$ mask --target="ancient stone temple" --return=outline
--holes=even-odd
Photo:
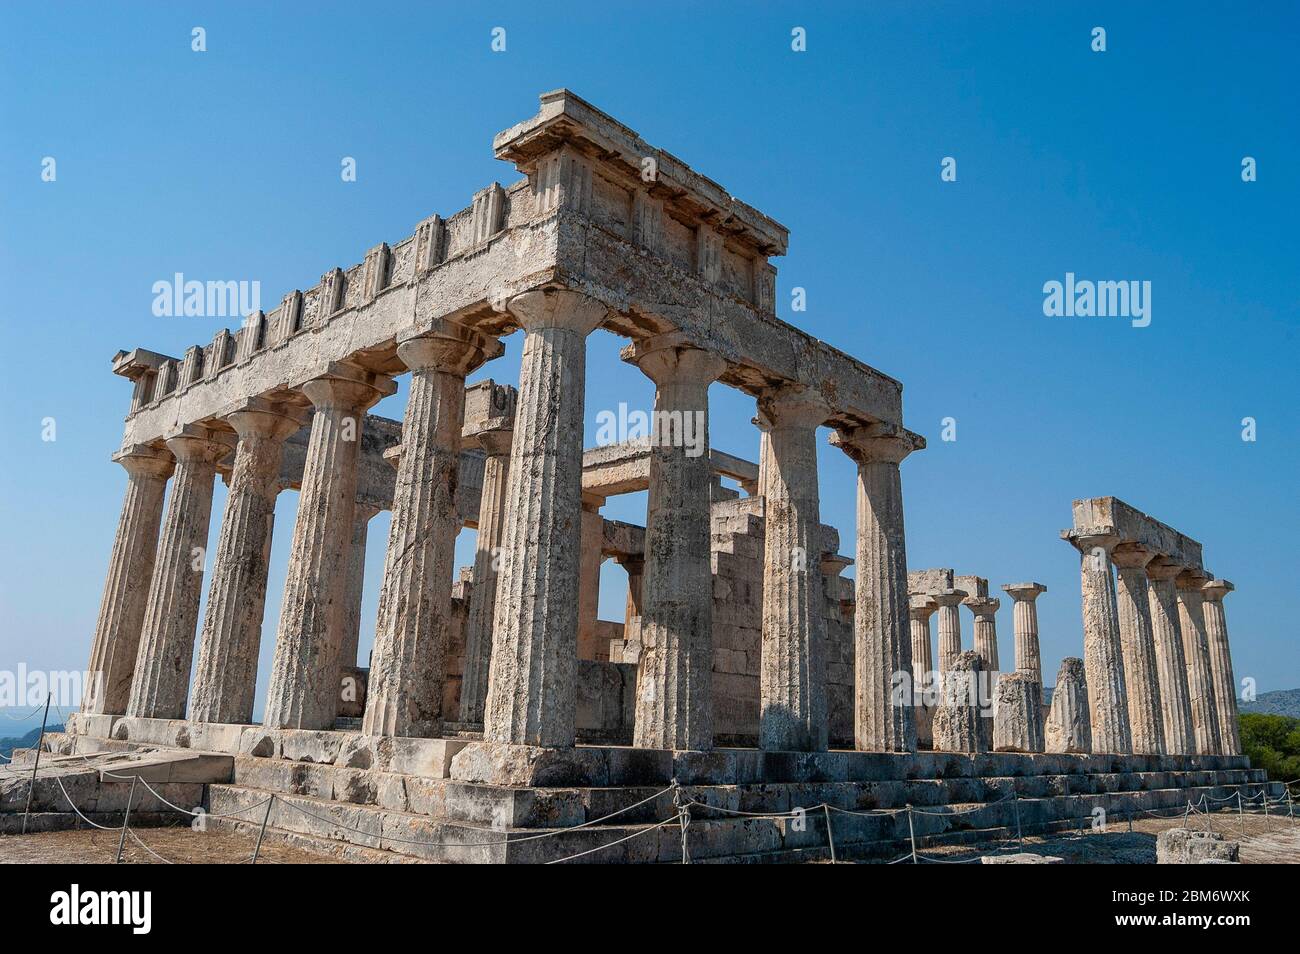
[[[743,819],[725,812],[787,812],[809,798],[848,809],[977,803],[959,827],[1003,829],[1006,785],[1022,787],[1024,824],[1071,824],[1072,810],[1160,808],[1259,779],[1240,756],[1223,596],[1233,588],[1204,571],[1198,544],[1110,497],[1076,503],[1069,539],[1082,553],[1084,640],[1076,693],[1055,699],[1069,727],[1047,721],[1035,602],[1041,583],[1006,584],[1014,609],[1015,662],[1000,654],[989,580],[944,569],[908,572],[901,464],[926,442],[904,425],[900,382],[777,318],[773,258],[787,251],[787,229],[570,92],[544,93],[539,113],[495,136],[493,151],[521,175],[511,186],[487,185],[457,214],[424,218],[401,240],[373,245],[364,258],[175,358],[139,348],[115,355],[112,369],[134,385],[119,452],[128,482],[90,657],[100,680],[69,731],[77,753],[155,746],[226,754],[230,768],[206,787],[209,809],[245,826],[238,812],[273,792],[272,832],[334,843],[364,859],[378,850],[448,861],[548,861],[596,848],[593,861],[678,860],[682,832],[653,828],[684,790],[697,807],[687,838],[706,856],[795,859],[826,845],[825,820]],[[628,339],[621,359],[655,384],[653,439],[585,449],[586,338],[599,329]],[[819,518],[818,429],[856,465],[857,522],[851,546]],[[758,461],[710,447],[708,394],[716,382],[754,398]],[[367,665],[357,654],[368,521],[380,510],[392,511],[373,650]],[[908,831],[895,815],[844,815],[834,835],[843,852],[889,851]],[[599,568],[609,558],[628,571],[623,623],[597,619]],[[507,334],[523,337],[517,388],[466,377],[500,359]],[[267,599],[281,600],[266,699],[253,695]],[[606,519],[600,511],[611,496],[647,491],[644,526]],[[284,592],[266,591],[272,533],[292,538]],[[410,395],[400,423],[367,413],[406,374]],[[463,526],[478,530],[474,564],[456,573],[454,539]],[[276,494],[289,487],[300,493],[294,526],[274,527]],[[216,478],[229,487],[216,541],[207,538]],[[940,812],[919,822],[936,839],[959,825]],[[973,645],[962,645],[961,607],[971,613]],[[1116,791],[1114,773],[1141,776]]]

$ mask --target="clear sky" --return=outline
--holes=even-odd
[[[538,92],[567,86],[791,229],[790,254],[777,261],[779,315],[903,382],[905,421],[931,444],[903,464],[909,564],[1050,586],[1039,602],[1045,671],[1082,652],[1077,554],[1058,538],[1074,498],[1114,494],[1203,542],[1207,566],[1239,587],[1226,605],[1236,670],[1266,690],[1300,686],[1295,624],[1298,350],[1297,9],[1294,4],[855,3],[482,5],[170,3],[6,4],[0,12],[0,309],[6,352],[0,432],[0,670],[84,668],[126,477],[108,458],[118,445],[131,386],[109,372],[114,352],[139,346],[178,356],[231,321],[153,316],[151,285],[178,272],[197,279],[260,281],[266,307],[382,241],[397,242],[428,214],[457,212],[487,183],[518,178],[490,152],[492,134],[536,113]],[[1143,329],[1122,318],[1044,316],[1043,285],[1070,272],[1082,279],[1150,281],[1152,323]],[[589,342],[588,443],[601,409],[651,406],[651,384],[616,358],[620,340],[601,332]],[[823,513],[852,555],[854,484],[850,461],[822,442],[820,476]],[[711,391],[713,445],[754,459],[753,399],[718,385]],[[260,714],[296,501],[291,491],[279,503],[259,685]],[[370,646],[387,530],[386,514],[372,521],[362,640]],[[602,617],[621,619],[625,576],[611,563],[602,575]],[[475,377],[516,382],[519,335]],[[610,501],[607,516],[644,522],[644,497]],[[1010,599],[998,615],[1003,659],[1012,658]],[[400,418],[405,386],[376,412]],[[806,288],[807,311],[791,313],[794,287]],[[192,28],[205,28],[207,52],[191,51]],[[1257,160],[1257,182],[1241,181],[1245,156]],[[957,181],[941,181],[943,157],[956,159]],[[806,29],[807,51],[791,50],[792,28]],[[356,159],[357,181],[341,181],[340,162]],[[955,418],[957,440],[941,441],[943,419]],[[505,28],[506,51],[491,50],[493,28]],[[1255,418],[1258,439],[1242,441],[1244,417]],[[45,156],[56,159],[56,181],[41,180]],[[1096,26],[1106,29],[1106,52],[1091,50]],[[212,544],[226,492],[217,484]],[[460,563],[469,563],[473,534],[459,541]]]

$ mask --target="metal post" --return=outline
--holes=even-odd
[[[28,820],[40,758],[47,721],[52,692],[47,692],[47,700],[45,706],[42,724],[37,746],[35,752],[35,757],[27,795],[22,827],[22,834],[26,833],[28,825]]]
[[[831,823],[829,804],[823,803],[826,824],[831,858],[831,863],[837,863]]]
[[[1016,838],[1019,846],[1023,847],[1021,820],[1018,802],[1018,794],[1013,790],[1013,804],[1014,808],[1017,834]]]
[[[117,853],[115,860],[115,864],[121,863],[122,855],[129,822],[129,815],[134,793],[138,779],[138,774],[132,777],[132,783],[127,802]]]
[[[917,858],[916,843],[913,820],[913,813],[912,806],[908,803],[907,809],[912,861],[915,864],[919,863]]]
[[[253,854],[250,864],[256,864],[268,822],[270,813],[275,797],[273,793],[267,800],[267,805],[255,845]]]
[[[1244,817],[1244,812],[1240,787],[1236,793],[1242,835],[1244,836],[1246,832]]]
[[[1266,788],[1263,791],[1264,796],[1263,801],[1264,809],[1264,813],[1266,820],[1266,830],[1270,832],[1272,831],[1271,820],[1269,812],[1269,798]]]

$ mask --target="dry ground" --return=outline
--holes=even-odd
[[[211,831],[196,832],[187,827],[131,829],[141,841],[160,857],[155,857],[131,838],[127,837],[122,863],[143,864],[163,864],[160,858],[176,863],[245,864],[252,858],[255,835]],[[81,829],[33,834],[0,836],[0,864],[27,863],[50,863],[77,864],[114,863],[120,835],[110,831]],[[339,859],[266,840],[261,847],[257,864],[337,864]]]

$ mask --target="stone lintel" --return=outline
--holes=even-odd
[[[954,588],[954,571],[949,568],[933,568],[931,569],[908,571],[908,590],[911,595],[930,595],[937,592]]]
[[[1072,505],[1073,527],[1076,531],[1099,526],[1109,527],[1118,536],[1120,544],[1136,544],[1169,558],[1185,567],[1199,569],[1203,568],[1202,545],[1196,541],[1115,497],[1108,496],[1075,500]]]
[[[988,598],[988,579],[970,575],[956,575],[952,584],[955,589],[965,590],[968,595],[966,601],[967,605],[976,605],[979,601]]]
[[[584,494],[606,497],[643,491],[649,488],[650,447],[646,443],[631,441],[584,450],[582,484]],[[729,477],[744,482],[758,480],[758,466],[741,458],[710,448],[711,469],[713,474]]]
[[[134,381],[143,374],[149,371],[156,371],[163,363],[172,362],[179,364],[179,359],[141,348],[137,348],[130,351],[119,351],[112,357],[113,373],[127,378]]]

